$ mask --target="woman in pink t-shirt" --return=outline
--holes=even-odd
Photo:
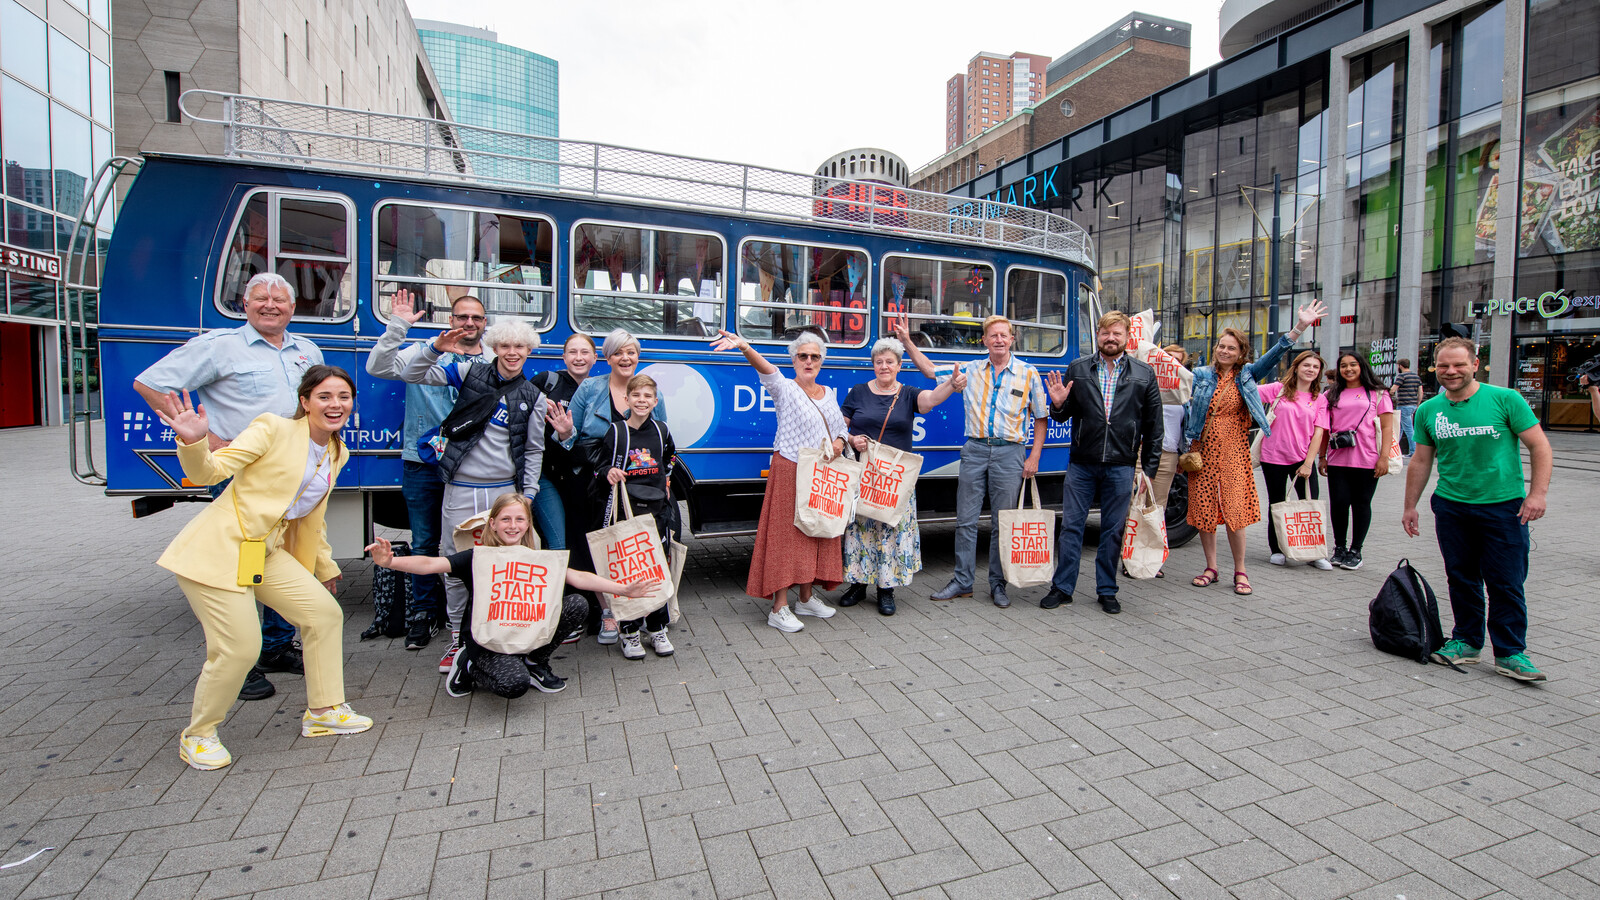
[[[1261,467],[1267,489],[1269,514],[1271,505],[1286,500],[1287,482],[1292,478],[1299,499],[1313,499],[1319,499],[1318,480],[1314,471],[1298,476],[1295,471],[1316,458],[1310,449],[1319,419],[1327,416],[1327,401],[1321,390],[1323,361],[1314,350],[1300,353],[1281,380],[1263,386],[1260,390],[1261,401],[1270,407],[1275,405],[1271,434],[1261,442]],[[1269,527],[1270,562],[1275,565],[1286,565],[1287,561],[1279,546],[1275,528]],[[1328,559],[1316,559],[1309,564],[1321,569],[1332,569]]]
[[[1361,548],[1371,522],[1371,502],[1379,478],[1388,473],[1388,455],[1379,453],[1379,446],[1386,447],[1394,440],[1396,412],[1390,395],[1363,356],[1346,351],[1338,359],[1338,378],[1327,393],[1325,410],[1319,417],[1307,461],[1298,472],[1307,476],[1311,470],[1310,457],[1322,452],[1322,471],[1328,476],[1333,531],[1336,545],[1332,563],[1352,571],[1362,565]],[[1350,541],[1346,545],[1347,522]]]

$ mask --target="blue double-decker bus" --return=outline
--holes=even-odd
[[[223,127],[226,151],[220,156],[150,155],[127,191],[111,242],[98,300],[107,493],[133,497],[136,515],[205,495],[183,479],[170,436],[130,386],[135,375],[190,337],[242,324],[241,288],[257,272],[274,271],[295,285],[298,301],[292,329],[358,378],[359,410],[344,436],[353,453],[329,512],[336,550],[357,546],[375,524],[405,527],[400,458],[404,384],[368,377],[364,358],[386,326],[391,298],[402,289],[424,298],[429,314],[409,331],[413,340],[432,339],[445,325],[452,300],[469,292],[482,300],[492,320],[520,317],[541,332],[543,344],[529,361],[529,372],[560,366],[560,346],[575,331],[602,337],[620,326],[642,339],[641,369],[659,381],[681,458],[675,495],[688,501],[689,526],[700,535],[754,530],[775,424],[770,399],[739,356],[709,350],[719,328],[740,333],[777,360],[800,327],[821,326],[830,349],[821,380],[841,390],[871,377],[870,347],[903,312],[916,342],[937,363],[979,357],[980,322],[999,312],[1017,322],[1017,354],[1040,367],[1061,367],[1088,345],[1097,309],[1089,237],[1074,222],[1035,210],[827,178],[604,145],[523,136],[434,120],[193,91],[183,101]],[[916,442],[926,459],[918,496],[925,518],[950,515],[963,435],[961,402],[954,400],[918,419]],[[1042,461],[1043,487],[1055,497],[1068,460],[1068,429],[1052,423]]]

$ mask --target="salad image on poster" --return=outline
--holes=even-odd
[[[1519,256],[1589,250],[1600,247],[1600,104],[1592,101],[1579,105],[1570,104],[1528,114],[1525,136],[1524,173],[1519,225]],[[1562,111],[1577,109],[1575,114],[1562,115]]]

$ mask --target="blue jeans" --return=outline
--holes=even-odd
[[[989,587],[1005,583],[999,548],[998,511],[1017,507],[1022,478],[1020,473],[1027,449],[1021,444],[989,445],[970,439],[963,446],[960,456],[961,463],[958,485],[955,549],[956,562],[952,583],[966,591],[974,586],[978,522],[986,495],[994,517],[989,550]]]
[[[276,611],[263,605],[261,637],[262,637],[262,656],[268,656],[278,653],[292,644],[295,632],[294,627]],[[231,478],[220,483],[208,486],[207,490],[213,500],[220,496],[230,482]]]
[[[1098,505],[1101,512],[1101,525],[1096,556],[1096,595],[1115,597],[1118,590],[1117,571],[1120,564],[1123,532],[1131,499],[1134,467],[1072,461],[1067,469],[1063,491],[1063,509],[1058,548],[1058,564],[1051,586],[1071,596],[1078,580],[1087,517],[1091,507]]]
[[[533,512],[538,529],[544,540],[544,549],[559,550],[567,549],[566,537],[566,516],[562,497],[555,484],[547,478],[541,477],[539,484],[539,490],[533,501]]]
[[[436,465],[403,459],[402,492],[406,503],[411,534],[411,551],[416,556],[439,556],[441,510],[444,488]],[[445,593],[442,579],[436,574],[412,575],[411,605],[406,611],[407,626],[425,623],[430,617],[442,623],[445,603]]]
[[[1415,449],[1414,436],[1414,417],[1417,406],[1398,406],[1403,451],[1406,458],[1410,458],[1413,454]]]
[[[1524,590],[1530,545],[1529,527],[1519,521],[1520,499],[1490,504],[1467,504],[1433,495],[1431,502],[1438,541],[1444,561],[1454,624],[1451,637],[1481,649],[1485,644],[1486,620],[1488,638],[1492,641],[1495,656],[1504,657],[1523,652],[1526,646],[1527,612]]]

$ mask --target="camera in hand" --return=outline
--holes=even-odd
[[[1331,449],[1348,449],[1356,447],[1356,429],[1347,430],[1335,431],[1330,434],[1329,445]]]
[[[1584,376],[1588,377],[1590,384],[1600,383],[1600,355],[1596,355],[1570,371],[1568,379],[1573,382],[1579,382]]]

